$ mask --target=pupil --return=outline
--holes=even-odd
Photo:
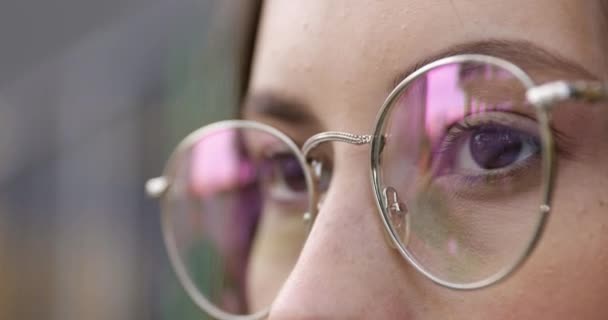
[[[523,148],[523,143],[521,135],[512,129],[504,127],[483,127],[474,132],[470,144],[470,151],[473,159],[479,166],[485,169],[496,169],[508,166],[515,162],[518,158]]]

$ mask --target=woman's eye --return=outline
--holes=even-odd
[[[535,154],[538,150],[538,143],[531,137],[524,133],[518,131],[511,128],[499,126],[486,126],[473,129],[468,136],[458,158],[459,165],[464,169],[471,170],[492,170],[506,168]]]
[[[278,153],[265,158],[265,169],[263,173],[267,191],[269,195],[275,200],[283,202],[286,201],[294,201],[306,196],[307,190],[307,184],[305,174],[298,158],[294,155],[289,153]]]
[[[537,156],[540,151],[540,142],[537,136],[523,129],[491,122],[473,124],[467,123],[459,123],[450,128],[441,143],[439,155],[439,175],[456,174],[474,177],[508,173],[527,163],[533,157]]]

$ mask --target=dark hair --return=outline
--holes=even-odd
[[[608,67],[608,0],[600,0],[600,5],[599,3],[601,13],[600,13],[602,21],[601,22],[601,33],[606,36],[605,38],[600,45],[601,45],[604,52],[603,57],[603,61],[604,65]],[[605,70],[604,78],[605,76],[608,81],[608,70]]]
[[[240,60],[239,76],[240,78],[240,86],[239,90],[240,97],[239,105],[241,105],[248,89],[249,80],[257,36],[258,32],[262,1],[260,0],[248,0],[248,9],[245,13],[244,17],[245,23],[242,24],[244,36],[243,38],[244,42],[242,45],[243,50],[239,60]]]

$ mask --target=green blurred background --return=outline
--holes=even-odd
[[[169,266],[160,231],[158,202],[145,198],[143,186],[146,179],[160,174],[164,163],[175,144],[189,132],[205,123],[233,117],[243,89],[256,15],[255,0],[58,0],[52,1],[4,0],[0,5],[0,166],[0,319],[205,319],[184,294]]]

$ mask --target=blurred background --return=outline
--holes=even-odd
[[[254,0],[58,0],[52,1],[2,0],[0,11],[0,319],[204,319],[183,292],[169,266],[161,236],[158,202],[144,197],[145,179],[161,174],[163,165],[176,143],[192,130],[209,122],[233,117],[244,87],[257,10]]]

